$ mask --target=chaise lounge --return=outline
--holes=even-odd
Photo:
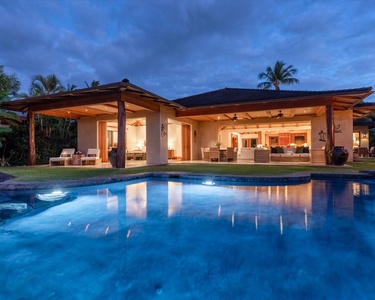
[[[74,148],[64,148],[61,153],[59,157],[51,157],[49,160],[49,165],[52,166],[62,166],[71,165],[72,163],[72,155],[74,154],[75,150]]]
[[[102,158],[100,158],[100,149],[90,148],[89,148],[86,156],[81,158],[81,165],[94,165],[102,163]]]

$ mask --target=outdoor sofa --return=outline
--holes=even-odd
[[[296,147],[289,147],[291,148],[283,147],[271,147],[270,161],[273,162],[309,162],[310,158],[309,147],[298,146]]]

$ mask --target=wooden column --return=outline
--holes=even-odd
[[[28,166],[32,166],[36,165],[36,156],[35,137],[35,113],[30,111],[28,111],[27,118],[29,138],[28,139]]]
[[[335,138],[334,135],[334,115],[333,106],[331,105],[326,105],[326,117],[327,133],[326,137],[325,154],[325,160],[327,165],[331,165],[332,164],[331,160],[329,156],[329,151],[333,149],[334,145]]]
[[[125,135],[126,133],[126,115],[125,102],[123,99],[124,95],[121,95],[121,99],[117,101],[118,107],[118,143],[116,159],[116,168],[125,168],[125,159],[126,139]]]

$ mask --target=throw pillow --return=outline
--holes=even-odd
[[[309,147],[304,147],[303,149],[303,153],[309,153]]]
[[[277,151],[276,147],[271,147],[271,153],[277,153]]]
[[[304,147],[302,146],[297,146],[296,151],[296,153],[303,153]]]
[[[284,151],[283,147],[276,147],[277,151],[277,153],[284,153]]]
[[[96,154],[89,154],[86,156],[91,157],[96,157]]]

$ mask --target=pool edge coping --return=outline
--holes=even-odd
[[[312,180],[328,180],[333,179],[352,180],[375,179],[374,174],[370,172],[350,173],[343,173],[339,174],[331,173],[320,173],[316,172],[312,173],[305,172],[279,176],[260,176],[238,175],[197,174],[180,172],[145,172],[143,173],[128,175],[118,175],[110,177],[96,177],[87,179],[71,180],[61,180],[41,182],[17,182],[9,180],[0,183],[0,191],[34,190],[40,190],[60,188],[66,188],[88,186],[98,185],[130,181],[135,180],[151,178],[172,179],[201,180],[209,179],[217,181],[239,183],[254,182],[265,183],[270,182],[274,183],[278,182],[283,183],[297,184],[310,182]]]

